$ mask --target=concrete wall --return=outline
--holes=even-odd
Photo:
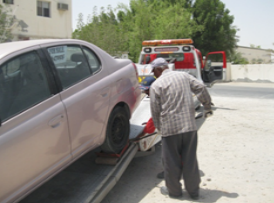
[[[2,6],[8,6],[10,11],[10,15],[15,16],[16,22],[12,27],[12,32],[15,38],[11,41],[24,40],[38,39],[49,38],[71,38],[72,32],[72,0],[43,0],[50,3],[50,17],[37,16],[37,0],[14,0],[14,4],[8,4],[2,3],[2,0],[1,1]],[[63,3],[68,4],[68,10],[61,10],[57,8],[57,3]]]
[[[225,71],[225,76],[224,81],[229,81],[248,82],[257,82],[264,83],[262,82],[270,83],[274,83],[274,64],[258,64],[238,65],[232,65],[229,63],[227,64],[227,68]]]

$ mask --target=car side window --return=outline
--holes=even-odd
[[[2,121],[4,121],[43,101],[51,96],[51,94],[46,76],[46,74],[39,57],[36,52],[31,52],[18,56],[12,59],[0,66],[0,117]]]
[[[83,47],[84,52],[87,57],[89,65],[90,65],[92,71],[92,75],[93,74],[97,73],[100,69],[101,68],[101,64],[98,58],[97,57],[94,53],[94,52],[89,49],[85,47]]]
[[[63,89],[65,89],[85,79],[91,75],[91,71],[86,57],[79,46],[71,45],[73,46],[67,45],[63,45],[61,46],[57,46],[48,48],[47,50],[54,64],[62,84]]]

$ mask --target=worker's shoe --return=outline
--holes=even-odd
[[[195,200],[199,200],[199,194],[194,194],[196,195],[190,195],[191,199]]]
[[[166,186],[162,186],[160,189],[160,190],[163,195],[167,195],[172,198],[179,199],[182,197],[183,197],[183,193],[180,194],[182,195],[173,195],[169,194],[168,188]]]
[[[164,171],[161,172],[157,174],[157,178],[162,179],[164,179]]]

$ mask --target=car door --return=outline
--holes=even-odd
[[[60,82],[61,88],[60,95],[63,103],[64,103],[68,117],[71,141],[72,153],[73,157],[76,158],[87,151],[98,146],[103,142],[103,137],[101,135],[107,124],[107,118],[109,105],[110,91],[110,87],[111,81],[108,73],[93,50],[91,48],[78,45],[68,45],[64,44],[62,45],[47,47],[45,51],[47,52],[52,60],[53,65]]]
[[[224,51],[219,51],[217,52],[211,52],[206,55],[206,58],[203,69],[203,80],[206,85],[210,87],[217,81],[223,79],[223,72],[225,68],[226,70],[226,55]]]
[[[0,60],[1,95],[0,116],[1,120],[0,133],[0,159],[1,167],[0,180],[1,184],[0,197],[0,202],[11,201],[29,192],[65,165],[71,160],[70,149],[70,142],[68,134],[68,124],[65,109],[58,94],[53,94],[53,86],[50,79],[46,64],[38,47],[34,47]]]

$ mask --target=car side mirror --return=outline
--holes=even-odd
[[[205,71],[209,71],[211,67],[211,60],[208,60],[205,65]]]

